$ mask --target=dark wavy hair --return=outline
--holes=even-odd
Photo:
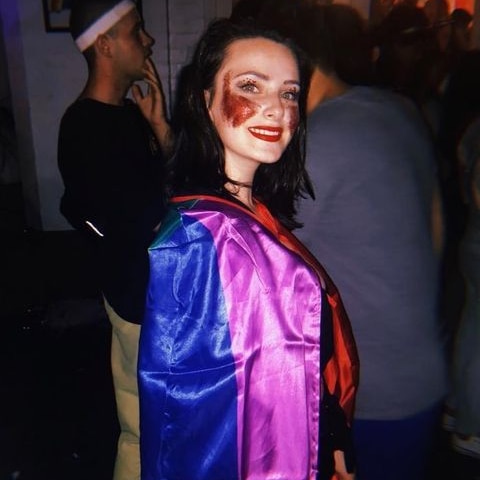
[[[257,170],[252,187],[253,196],[265,203],[272,213],[288,228],[292,229],[300,226],[295,220],[296,202],[299,197],[313,196],[313,190],[305,168],[306,98],[308,89],[309,73],[308,64],[302,54],[292,42],[250,20],[235,22],[228,19],[219,19],[210,24],[197,45],[192,61],[183,71],[181,83],[178,89],[175,124],[180,126],[176,132],[177,142],[171,162],[171,182],[174,193],[197,192],[209,192],[223,196],[229,195],[224,185],[230,181],[225,172],[224,146],[210,118],[205,99],[204,91],[213,91],[215,79],[227,53],[228,47],[237,40],[255,38],[266,38],[288,47],[296,58],[299,67],[300,77],[299,124],[289,144],[279,160],[273,164],[261,164]]]

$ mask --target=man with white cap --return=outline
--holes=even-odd
[[[72,226],[86,233],[95,245],[99,282],[108,316],[112,324],[112,344],[111,359],[118,418],[121,430],[114,473],[114,480],[140,479],[138,394],[136,374],[138,342],[143,314],[148,268],[147,249],[165,210],[166,198],[163,180],[164,153],[169,144],[169,127],[166,120],[161,85],[150,57],[154,41],[145,30],[143,22],[134,2],[130,0],[77,0],[72,6],[70,22],[71,33],[88,66],[88,77],[84,88],[77,100],[65,112],[60,127],[58,147],[58,161],[65,187],[60,209]],[[135,81],[147,81],[148,89],[145,95]],[[131,87],[135,102],[125,98]]]

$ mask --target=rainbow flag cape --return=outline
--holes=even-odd
[[[177,197],[149,251],[151,268],[145,318],[140,339],[139,372],[142,480],[304,480],[317,478],[322,387],[337,396],[347,418],[351,418],[358,371],[358,363],[351,332],[335,289],[321,268],[296,239],[276,222],[263,205],[259,204],[255,215],[232,202],[215,197]],[[340,349],[323,369],[324,379],[322,383],[320,342],[322,311],[334,309],[334,340],[341,343]]]

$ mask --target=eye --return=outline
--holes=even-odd
[[[258,93],[259,90],[257,85],[255,81],[249,80],[244,80],[239,86],[240,90],[247,93]]]
[[[133,32],[134,36],[139,37],[141,36],[141,33],[144,29],[144,27],[142,23],[139,23],[135,25]]]
[[[282,98],[287,99],[285,100],[297,102],[299,98],[299,91],[297,90],[292,90],[294,89],[283,92],[282,95],[281,93]]]

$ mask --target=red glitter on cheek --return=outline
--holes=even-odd
[[[238,127],[258,112],[258,106],[253,102],[244,97],[233,94],[230,89],[229,82],[229,76],[227,75],[224,80],[222,103],[222,112],[227,121],[234,127]]]
[[[289,129],[292,135],[293,135],[298,126],[299,122],[299,111],[298,106],[291,106],[293,107],[288,107],[289,117],[290,115],[289,124]]]

